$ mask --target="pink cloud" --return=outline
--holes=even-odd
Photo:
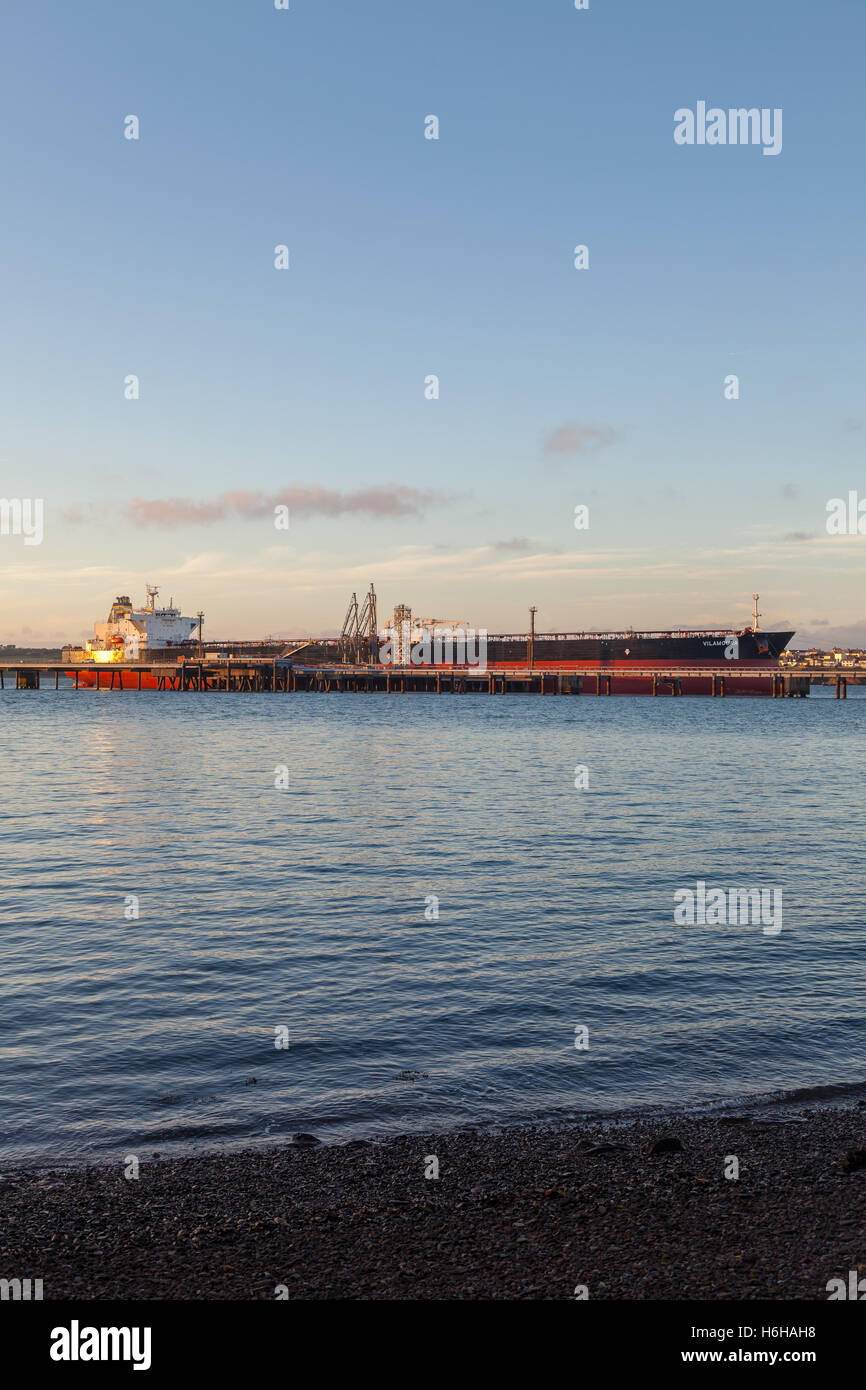
[[[616,432],[609,426],[598,426],[575,423],[568,423],[553,431],[544,441],[543,450],[546,455],[572,455],[592,453],[612,443],[616,437]]]
[[[207,525],[231,518],[262,519],[272,516],[277,506],[286,505],[294,517],[326,516],[331,517],[358,514],[380,517],[423,516],[430,507],[447,503],[454,498],[444,493],[391,484],[348,492],[316,486],[286,487],[272,494],[259,491],[234,490],[225,492],[212,499],[200,500],[179,497],[150,499],[134,498],[125,507],[125,515],[134,525],[172,527],[191,525]]]

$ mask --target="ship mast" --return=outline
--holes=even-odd
[[[759,593],[753,593],[753,632],[758,631],[759,625],[759,618],[762,616],[759,612],[758,607]]]

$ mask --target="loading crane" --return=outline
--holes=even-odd
[[[369,664],[375,660],[378,635],[377,600],[373,583],[372,582],[360,608],[355,591],[351,596],[339,639],[340,661],[344,664]]]

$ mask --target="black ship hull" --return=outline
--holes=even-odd
[[[573,665],[650,666],[654,664],[691,666],[716,665],[727,660],[742,662],[776,662],[792,637],[794,632],[752,632],[728,633],[708,632],[597,634],[536,634],[534,640],[526,635],[511,637],[489,637],[487,641],[487,664],[521,664],[531,662],[539,666]]]
[[[486,635],[475,632],[467,644],[440,639],[414,647],[411,665],[466,665],[478,663],[479,655],[489,668],[533,667],[572,669],[606,667],[627,672],[629,668],[682,668],[717,667],[730,662],[761,667],[774,666],[794,635],[793,631],[746,631],[734,632],[720,630],[659,632],[589,633]],[[351,664],[395,664],[384,637],[375,642],[366,637],[348,651],[338,639],[298,639],[286,642],[204,644],[211,653],[215,645],[235,657],[284,658],[299,666]],[[169,660],[185,653],[183,648],[173,648]],[[183,644],[191,649],[187,659],[193,659],[194,644]]]

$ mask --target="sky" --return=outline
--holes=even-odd
[[[0,3],[0,237],[0,497],[43,502],[42,543],[0,534],[0,642],[48,646],[89,636],[117,593],[142,600],[148,582],[190,614],[203,608],[208,638],[338,632],[351,594],[375,583],[381,614],[404,602],[418,615],[463,619],[492,633],[524,631],[534,603],[539,631],[745,624],[757,589],[765,627],[795,627],[794,646],[866,641],[862,596],[866,535],[828,535],[827,502],[865,489],[862,82],[866,8],[861,0],[729,0],[724,4],[543,0],[292,0],[284,11],[269,0],[44,1],[38,5]],[[698,107],[781,110],[781,151],[766,155],[761,144],[676,144],[675,113]],[[588,266],[575,268],[575,246],[588,247]]]

